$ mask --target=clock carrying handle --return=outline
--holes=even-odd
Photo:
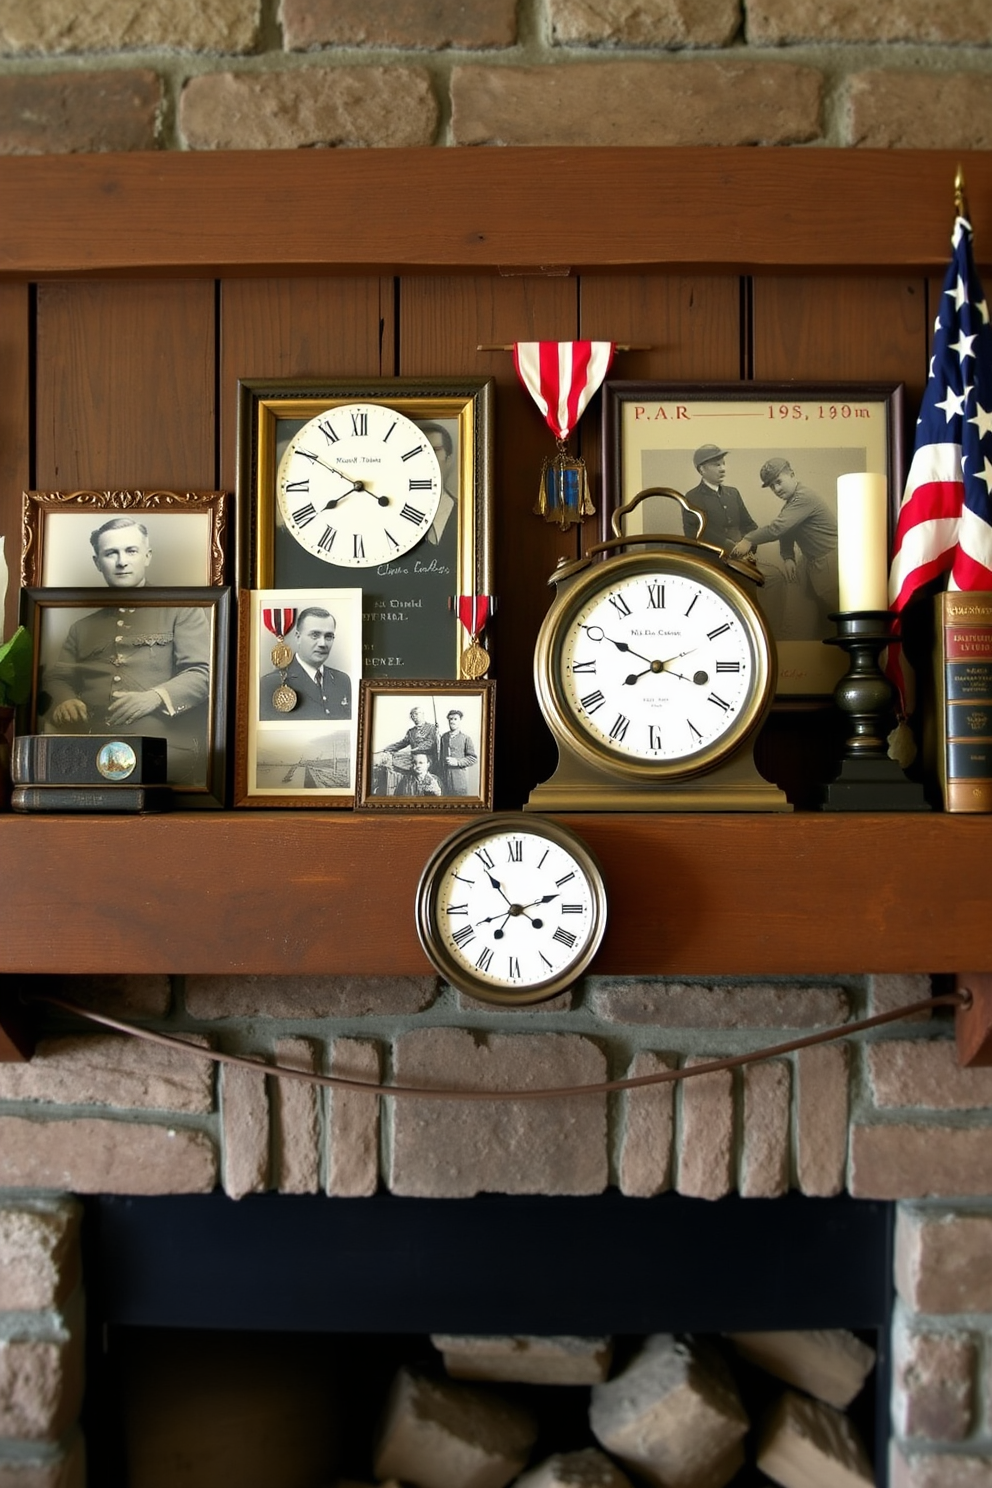
[[[635,544],[653,544],[680,545],[695,549],[703,548],[736,573],[748,578],[762,586],[765,578],[753,558],[732,558],[718,545],[702,541],[706,525],[706,514],[687,500],[686,496],[671,487],[657,486],[643,489],[629,502],[615,510],[610,521],[615,537],[586,549],[586,560],[596,554]],[[699,527],[695,538],[679,534],[644,534],[632,537],[622,534],[623,518],[647,498],[653,496],[667,497],[676,501],[685,511],[698,518]]]

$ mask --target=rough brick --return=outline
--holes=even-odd
[[[992,1458],[967,1456],[945,1453],[915,1454],[905,1451],[893,1442],[890,1454],[890,1488],[992,1488]]]
[[[649,1336],[644,1347],[624,1370],[608,1382],[593,1387],[589,1418],[593,1434],[612,1455],[654,1483],[680,1488],[723,1488],[743,1463],[741,1440],[750,1425],[732,1379],[717,1357],[709,1358],[690,1341],[677,1341],[670,1333]]]
[[[212,1109],[213,1066],[201,1055],[124,1036],[99,1035],[42,1040],[30,1063],[0,1065],[0,1099],[204,1113]]]
[[[798,1178],[801,1190],[808,1195],[822,1197],[835,1195],[843,1189],[848,1136],[849,1057],[846,1046],[832,1044],[801,1050],[797,1057],[796,1137]]]
[[[650,1197],[671,1187],[675,1100],[675,1083],[663,1083],[626,1093],[624,1097],[625,1118],[619,1162],[619,1187],[628,1197]],[[648,1051],[638,1051],[626,1072],[632,1078],[675,1068],[676,1059]]]
[[[399,1194],[465,1198],[478,1192],[581,1194],[600,1192],[607,1184],[606,1107],[603,1095],[512,1102],[395,1100],[394,1105],[390,1187]],[[558,1034],[474,1035],[466,1030],[436,1027],[402,1035],[394,1045],[394,1072],[397,1083],[430,1087],[505,1090],[600,1083],[606,1076],[604,1054],[585,1037]]]
[[[528,1411],[492,1392],[470,1386],[430,1380],[403,1368],[394,1382],[374,1452],[374,1467],[378,1478],[394,1477],[419,1484],[423,1488],[502,1488],[523,1469],[537,1434],[537,1425]]]
[[[743,1125],[739,1190],[744,1198],[774,1198],[786,1192],[789,1184],[790,1113],[791,1068],[785,1061],[775,1060],[743,1067],[742,1076],[743,1098]]]
[[[603,1337],[538,1336],[472,1336],[431,1335],[431,1343],[442,1352],[446,1372],[454,1378],[551,1385],[591,1385],[607,1379],[612,1358],[612,1339]]]
[[[992,149],[992,75],[967,73],[941,74],[938,87],[931,71],[911,72],[880,70],[855,74],[848,83],[846,142],[852,145],[879,148]]]
[[[283,72],[242,74],[218,73],[193,77],[182,91],[179,111],[180,129],[187,146],[198,149],[249,149],[354,146],[410,147],[432,144],[440,117],[429,74],[424,68],[393,65],[295,69]]]
[[[821,136],[822,76],[817,70],[792,64],[702,60],[682,63],[644,61],[587,63],[558,67],[455,67],[451,81],[453,142],[457,144],[552,145],[724,145],[801,143]]]
[[[517,1479],[515,1488],[631,1488],[630,1479],[604,1454],[593,1447],[572,1452],[555,1454]]]
[[[974,1378],[977,1356],[974,1340],[962,1333],[933,1333],[911,1326],[903,1315],[894,1331],[894,1367],[893,1420],[896,1432],[905,1437],[920,1437],[939,1442],[956,1442],[964,1439],[972,1429]]]
[[[879,1107],[917,1106],[929,1109],[966,1109],[992,1106],[992,1068],[960,1068],[955,1043],[950,1039],[917,1041],[894,1041],[872,1045],[868,1052],[868,1068],[873,1097]]]
[[[82,1398],[82,1334],[57,1340],[28,1338],[0,1339],[0,1437],[56,1442],[75,1420]]]
[[[162,80],[151,70],[130,71],[76,72],[48,75],[10,75],[0,78],[0,153],[18,155],[145,150],[156,149],[158,119],[163,100]]]
[[[209,1191],[215,1184],[218,1170],[215,1146],[205,1134],[192,1130],[108,1119],[37,1120],[0,1116],[0,1187],[46,1189],[79,1193],[160,1194]]]
[[[922,974],[872,974],[867,977],[867,986],[870,1015],[881,1014],[929,997],[934,994],[930,977]],[[928,1010],[905,1019],[907,1023],[929,1021],[932,1015]]]
[[[666,1027],[737,1028],[800,1028],[825,1026],[843,1022],[851,1015],[848,996],[840,987],[801,987],[774,984],[714,985],[666,982],[647,978],[634,980],[607,979],[592,982],[589,1003],[598,1017],[610,1022]]]
[[[875,1362],[875,1351],[846,1329],[737,1332],[728,1335],[742,1356],[779,1379],[837,1408],[846,1408],[860,1391]]]
[[[409,1015],[428,1008],[437,997],[437,977],[287,976],[218,976],[190,975],[185,978],[187,1012],[195,1018],[207,1020],[230,1017],[268,1017],[282,1019],[347,1018],[377,1015]]]
[[[716,1199],[727,1193],[732,1185],[732,1164],[734,1135],[733,1078],[729,1070],[689,1078],[681,1083],[682,1117],[676,1188],[680,1194],[699,1198]],[[683,1066],[688,1069],[709,1061],[702,1058],[689,1058]]]
[[[279,1191],[285,1193],[315,1193],[319,1191],[319,1091],[315,1084],[281,1077],[272,1081],[272,1121],[277,1163]],[[275,1051],[277,1063],[302,1071],[313,1072],[317,1070],[317,1047],[312,1041],[304,1039],[285,1039],[277,1042]]]
[[[747,41],[755,45],[779,45],[804,42],[841,43],[863,42],[968,43],[980,45],[992,42],[992,24],[986,0],[961,0],[953,6],[934,6],[930,0],[887,0],[881,5],[862,5],[853,0],[747,0]]]
[[[555,1013],[572,1011],[576,1004],[576,987],[567,989],[555,997],[542,1002],[514,1007],[514,1018],[526,1018]],[[505,1008],[479,999],[459,990],[455,990],[456,1004],[459,1012],[483,1013],[498,1021],[505,1018]]]
[[[327,46],[416,48],[438,50],[453,47],[461,49],[509,47],[517,37],[515,0],[487,0],[486,4],[466,4],[464,0],[282,0],[280,11],[286,49],[301,50]]]
[[[992,1142],[988,1128],[960,1129],[904,1124],[869,1127],[859,1125],[852,1128],[850,1188],[854,1197],[877,1198],[913,1198],[987,1195],[992,1189]]]
[[[339,1197],[365,1197],[377,1191],[379,1177],[379,1141],[380,1097],[330,1087],[328,1095],[327,1136],[327,1193]],[[329,1072],[333,1075],[374,1084],[381,1079],[381,1058],[379,1046],[375,1042],[352,1039],[337,1039],[331,1044]]]
[[[847,1415],[829,1406],[787,1391],[766,1423],[758,1449],[757,1464],[774,1482],[796,1488],[801,1484],[836,1484],[851,1488],[860,1482],[870,1488],[875,1480],[869,1459],[855,1427]]]
[[[27,1452],[20,1442],[15,1447],[16,1456],[5,1457],[0,1443],[0,1488],[85,1488],[86,1473],[84,1444],[80,1433],[74,1432],[71,1438],[63,1447],[47,1449],[40,1444]]]
[[[45,991],[86,1008],[95,1009],[112,1016],[148,1018],[165,1016],[170,1011],[172,996],[171,979],[164,975],[144,975],[108,974],[47,979],[43,985]]]
[[[741,25],[741,0],[550,0],[550,15],[553,43],[565,45],[608,45],[638,47],[722,47],[732,43]]]
[[[69,1200],[50,1203],[38,1202],[4,1206],[0,1211],[0,1311],[49,1309],[59,1306],[75,1288],[80,1278],[79,1242],[80,1209]]]
[[[221,1077],[221,1106],[223,1145],[223,1180],[225,1190],[230,1197],[237,1199],[265,1189],[269,1174],[269,1106],[265,1074],[239,1066],[224,1065]]]
[[[915,1210],[900,1205],[897,1211],[895,1239],[895,1279],[899,1294],[905,1303],[916,1312],[941,1315],[975,1311],[992,1313],[992,1215],[940,1213]]]
[[[0,55],[61,54],[159,48],[170,50],[240,53],[252,51],[258,36],[261,0],[216,0],[208,6],[197,0],[103,0],[97,5],[80,5],[73,0],[33,0],[29,5],[20,0],[0,0]]]

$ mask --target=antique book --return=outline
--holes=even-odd
[[[120,785],[165,785],[167,778],[167,742],[164,737],[133,735],[50,734],[22,734],[15,738],[11,754],[11,777],[14,785]]]
[[[935,596],[933,671],[932,761],[945,810],[952,812],[992,812],[992,592],[942,592]]]
[[[42,812],[137,813],[158,812],[169,809],[172,803],[172,792],[169,786],[91,785],[20,785],[14,787],[11,796],[11,810],[21,812]]]

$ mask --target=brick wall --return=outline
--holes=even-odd
[[[0,1065],[0,1261],[6,1212],[20,1213],[26,1190],[48,1192],[57,1209],[68,1193],[197,1193],[221,1185],[234,1199],[265,1190],[361,1197],[382,1187],[401,1195],[466,1197],[479,1192],[595,1194],[612,1185],[633,1198],[673,1190],[711,1200],[735,1190],[750,1198],[773,1198],[787,1191],[900,1200],[895,1337],[894,1488],[990,1488],[992,1479],[992,1069],[959,1069],[950,1017],[940,1014],[886,1027],[847,1044],[821,1045],[748,1068],[630,1093],[533,1103],[399,1101],[324,1089],[231,1066],[219,1070],[198,1056],[103,1032],[79,1033],[53,1021],[30,1065]],[[599,978],[541,1008],[493,1011],[431,979],[215,977],[63,979],[60,995],[224,1051],[362,1080],[504,1089],[589,1083],[746,1052],[929,995],[926,977],[853,977],[684,983]],[[0,1488],[6,1423],[0,1412]]]
[[[637,145],[770,144],[981,149],[992,145],[992,12],[984,0],[937,6],[930,0],[891,0],[874,5],[842,0],[216,0],[109,0],[86,7],[77,0],[0,0],[0,152],[31,153],[102,150],[492,144]]]

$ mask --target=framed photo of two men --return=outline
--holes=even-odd
[[[492,593],[492,531],[491,498],[493,381],[489,379],[242,380],[239,384],[237,492],[241,534],[240,587],[255,590],[360,588],[362,596],[361,675],[397,679],[456,678],[466,638],[451,602],[454,595]]]
[[[612,537],[611,514],[647,487],[673,487],[706,516],[702,539],[735,556],[754,553],[765,583],[755,592],[776,642],[778,658],[777,700],[829,697],[848,663],[839,649],[822,643],[837,632],[828,617],[839,610],[836,478],[854,472],[881,472],[888,480],[890,531],[902,489],[902,386],[889,384],[681,384],[608,382],[604,391],[604,470],[603,538]],[[698,536],[698,521],[668,497],[648,497],[625,520],[624,535],[663,534]]]

